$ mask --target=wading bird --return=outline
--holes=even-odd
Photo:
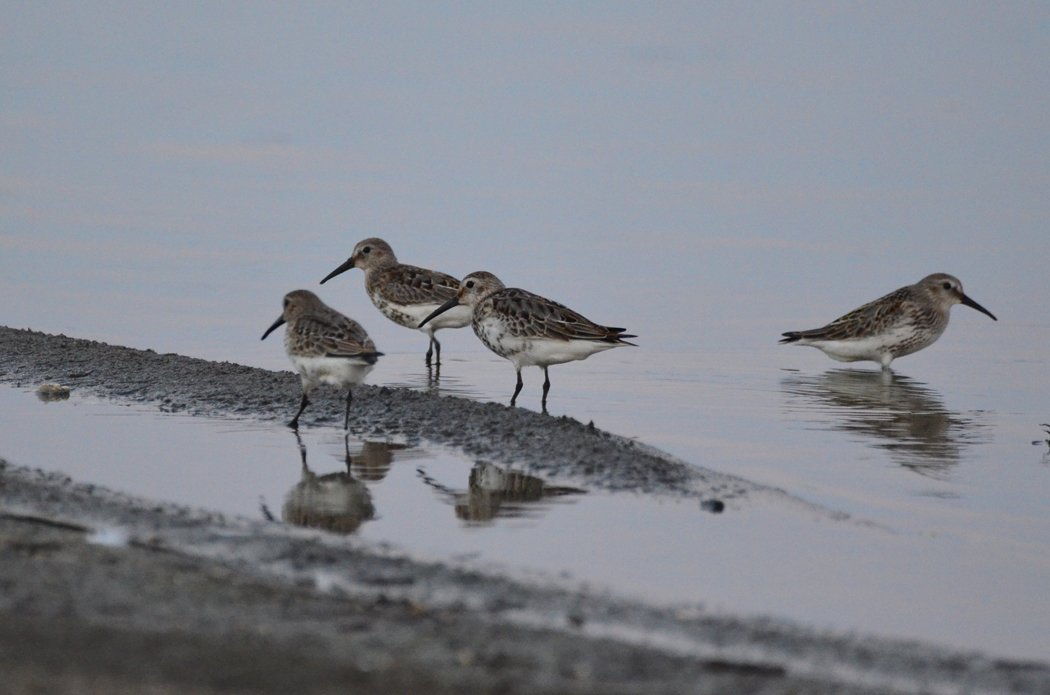
[[[480,270],[465,277],[455,295],[423,320],[424,325],[445,313],[464,306],[470,308],[473,331],[487,347],[513,364],[517,373],[516,387],[510,403],[514,405],[523,385],[521,370],[523,366],[538,366],[545,371],[542,401],[544,412],[550,385],[548,366],[583,359],[595,353],[625,345],[634,345],[623,339],[637,337],[623,332],[627,329],[601,326],[560,304],[524,290],[505,287],[498,277]]]
[[[296,290],[284,296],[282,316],[263,333],[262,340],[283,324],[287,324],[284,341],[285,352],[302,378],[303,392],[299,409],[289,426],[298,430],[298,421],[309,402],[309,394],[318,384],[325,383],[347,389],[344,429],[348,428],[350,407],[352,402],[352,387],[361,383],[374,366],[381,355],[361,325],[326,305],[312,291]]]
[[[996,320],[994,315],[964,294],[961,282],[951,275],[939,273],[930,275],[913,285],[904,287],[862,306],[821,328],[783,333],[779,344],[796,344],[816,347],[832,359],[845,362],[860,361],[876,361],[886,370],[895,358],[914,353],[929,346],[940,337],[948,325],[950,308],[957,303],[977,310]]]
[[[430,342],[426,356],[426,364],[430,367],[432,355],[436,352],[436,362],[440,364],[440,344],[434,335],[436,331],[445,328],[462,328],[471,322],[470,310],[466,307],[456,308],[424,327],[422,321],[437,308],[456,295],[460,284],[457,279],[447,274],[399,263],[390,245],[378,238],[369,238],[358,243],[349,259],[324,278],[320,284],[352,268],[360,268],[364,271],[366,291],[374,305],[387,318],[404,327],[420,330],[429,336]]]

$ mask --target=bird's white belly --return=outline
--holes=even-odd
[[[916,342],[916,331],[910,327],[899,327],[873,336],[844,340],[822,341],[818,340],[807,343],[821,350],[829,357],[835,360],[844,362],[863,361],[873,361],[885,364],[894,357],[913,352],[937,340],[935,335],[932,340]],[[909,349],[902,351],[900,346],[909,345]]]
[[[837,341],[814,341],[808,344],[819,349],[832,359],[843,362],[848,362],[869,360],[878,362],[882,362],[882,356],[885,352],[885,342],[872,338]]]
[[[319,384],[324,383],[340,387],[348,387],[362,383],[369,372],[374,368],[374,364],[369,364],[363,360],[351,358],[316,357],[303,357],[291,356],[291,362],[302,377],[304,388],[311,388]]]
[[[373,301],[383,314],[392,320],[404,326],[411,328],[419,328],[419,323],[441,306],[441,304],[419,304],[407,305],[397,304],[373,297]],[[427,333],[446,328],[461,328],[471,323],[472,309],[468,306],[460,305],[452,308],[431,320],[419,330]]]
[[[550,365],[585,359],[595,353],[616,347],[614,344],[601,341],[579,340],[571,340],[567,341],[546,339],[532,339],[527,350],[522,351],[518,360],[512,360],[518,366],[534,366],[545,367]]]
[[[615,344],[601,341],[579,340],[563,340],[535,337],[518,337],[506,332],[498,321],[488,320],[480,323],[476,331],[484,343],[499,355],[511,361],[517,369],[527,366],[544,367],[584,359],[596,353],[615,347]]]

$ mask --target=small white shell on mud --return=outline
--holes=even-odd
[[[70,388],[56,383],[49,383],[41,385],[38,389],[36,393],[39,399],[43,401],[51,401],[68,399],[70,395]]]
[[[125,529],[118,527],[103,527],[95,530],[84,538],[88,544],[110,547],[127,547],[131,539],[129,534]]]

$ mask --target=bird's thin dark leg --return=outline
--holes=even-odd
[[[300,436],[297,427],[294,432],[298,445],[300,451],[301,461],[303,471],[308,472],[309,470],[307,463],[307,452],[306,447]]]
[[[427,387],[429,391],[436,392],[440,382],[440,361],[436,361],[433,366],[427,364]]]
[[[510,403],[512,407],[516,405],[516,399],[523,387],[523,383],[520,370],[517,370],[517,382],[515,390]]]
[[[547,397],[550,387],[550,383],[548,371],[547,367],[544,368],[545,380],[543,386],[542,398],[541,400],[542,410],[545,414],[547,411],[546,403],[547,401]]]
[[[431,338],[435,348],[435,364],[439,366],[440,364],[440,355],[441,347],[440,343],[436,338],[432,336]]]
[[[303,394],[298,412],[288,426],[293,429],[297,430],[299,425],[299,418],[309,403],[307,394],[305,391]]]
[[[433,351],[435,342],[433,336],[430,336],[430,342],[428,346],[428,350],[425,355],[425,363],[427,367],[431,367],[432,361]]]
[[[348,430],[349,421],[350,409],[352,402],[352,390],[348,389],[346,400],[346,408],[344,420],[344,430]]]

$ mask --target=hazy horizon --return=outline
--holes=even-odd
[[[239,3],[142,7],[117,3],[7,3],[2,11],[0,187],[0,285],[8,298],[0,322],[212,357],[251,359],[250,344],[271,320],[285,291],[305,286],[365,324],[384,350],[415,350],[420,338],[387,322],[368,304],[357,271],[319,288],[317,283],[365,236],[385,237],[404,261],[460,275],[480,269],[645,337],[645,348],[671,351],[766,344],[784,330],[809,327],[932,272],[950,272],[1004,322],[1049,324],[1048,235],[1048,7],[986,3],[786,4],[749,9],[733,5],[542,3],[519,9],[475,4],[364,6]],[[474,350],[473,336],[454,335],[455,350]],[[968,331],[991,331],[980,316],[966,317]]]

